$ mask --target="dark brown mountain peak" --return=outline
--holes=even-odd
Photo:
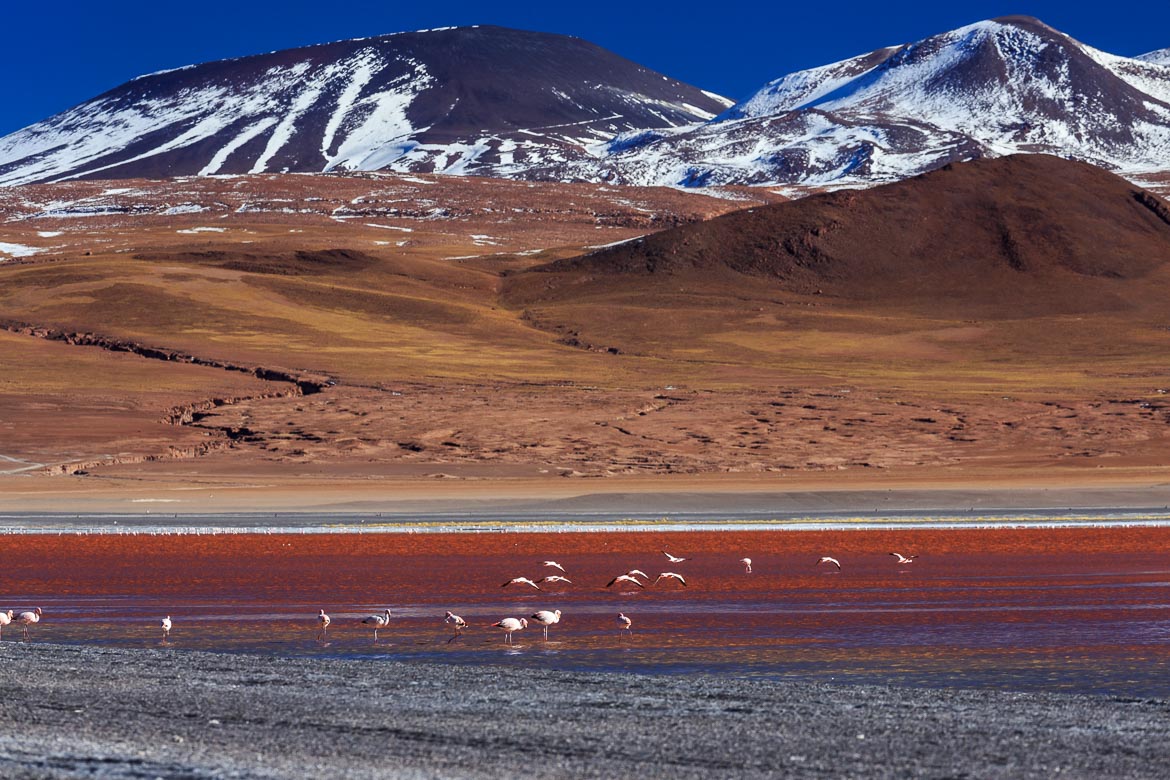
[[[911,179],[865,191],[841,191],[744,211],[648,236],[639,240],[539,268],[512,281],[512,295],[518,299],[564,298],[599,291],[632,276],[666,279],[686,278],[691,289],[705,281],[721,287],[737,276],[746,287],[800,294],[821,294],[841,299],[932,307],[977,305],[1005,316],[1107,309],[1123,305],[1124,291],[1115,285],[1133,284],[1170,261],[1170,212],[1164,202],[1117,176],[1090,165],[1045,155],[1019,155],[954,164]]]

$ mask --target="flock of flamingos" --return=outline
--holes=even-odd
[[[530,620],[543,626],[543,637],[547,641],[549,627],[561,621],[562,611],[539,610],[527,618],[506,617],[490,625],[503,631],[505,644],[512,644],[514,632],[527,628]],[[651,583],[648,575],[640,570],[634,569],[614,577],[606,586],[627,585],[643,589],[649,584],[655,584],[663,580],[678,582],[683,588],[688,586],[683,575],[676,572],[663,572]],[[16,613],[12,610],[0,611],[0,640],[5,626],[15,623],[22,627],[24,641],[29,639],[29,628],[41,621],[43,611],[39,606],[32,610]],[[564,574],[565,568],[555,560],[545,560],[543,566],[559,570],[563,574],[550,574],[536,581],[526,577],[515,577],[505,582],[501,587],[521,585],[541,590],[540,583],[572,583]],[[362,619],[361,623],[372,627],[374,642],[378,641],[378,631],[391,623],[391,611],[386,609],[381,612]],[[453,627],[456,639],[469,624],[461,617],[447,610],[443,621]],[[322,608],[317,617],[317,641],[325,640],[332,619]],[[632,619],[623,613],[618,613],[617,620],[620,637],[632,634]],[[172,618],[168,615],[160,621],[164,641],[168,639],[173,626]],[[841,570],[841,565],[837,558],[822,556],[815,565],[827,564]],[[891,552],[899,565],[910,564],[918,555],[905,556],[896,552]],[[689,558],[676,556],[664,550],[663,555],[673,564],[687,562]],[[737,561],[744,565],[746,574],[752,574],[752,559],[745,557]]]

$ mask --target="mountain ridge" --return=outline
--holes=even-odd
[[[636,139],[616,139],[605,161],[620,182],[645,185],[772,184],[820,187],[863,186],[905,178],[955,161],[1022,152],[1041,152],[1070,157],[1131,174],[1165,170],[1170,156],[1170,65],[1161,64],[1159,52],[1142,59],[1119,57],[1089,47],[1029,16],[981,21],[908,44],[882,48],[852,58],[783,76],[708,122],[679,132],[649,132]]]
[[[732,185],[776,186],[790,196],[820,189],[863,187],[903,179],[950,163],[1018,153],[1046,153],[1080,160],[1139,179],[1170,174],[1170,48],[1124,58],[1088,46],[1032,17],[1007,15],[780,77],[736,104],[638,65],[579,38],[485,26],[440,28],[318,44],[148,73],[62,113],[0,139],[0,186],[81,178],[384,170],[536,180],[689,187]]]
[[[321,44],[170,69],[138,77],[72,109],[0,139],[0,185],[89,177],[112,178],[226,173],[297,172],[392,169],[397,171],[466,173],[489,167],[497,175],[538,163],[551,164],[587,155],[583,148],[627,129],[688,124],[714,116],[731,102],[642,67],[579,38],[489,26],[474,26],[401,33]]]

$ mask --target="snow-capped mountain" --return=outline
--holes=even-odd
[[[602,178],[630,183],[688,185],[740,183],[746,184],[851,185],[897,180],[955,161],[1022,152],[1042,152],[1082,160],[1129,175],[1170,168],[1170,51],[1153,52],[1140,58],[1119,57],[1088,47],[1030,17],[1010,17],[977,23],[914,43],[882,49],[849,60],[784,76],[710,121],[688,129],[627,133],[608,144]]]
[[[588,156],[585,149],[626,131],[689,125],[712,118],[732,102],[658,74],[587,42],[571,37],[482,26],[405,33],[320,45],[198,65],[142,76],[65,112],[0,139],[0,185],[92,178],[299,171],[390,170],[521,176],[532,167],[559,166]]]
[[[1136,59],[1157,64],[1170,65],[1170,48],[1158,50],[1137,56]]]

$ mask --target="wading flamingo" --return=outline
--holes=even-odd
[[[453,625],[456,635],[461,630],[467,626],[466,621],[461,617],[455,614],[450,611],[446,611],[444,622]]]
[[[160,621],[160,623],[163,633],[163,641],[165,642],[169,637],[172,626],[172,621],[169,615]]]
[[[740,563],[744,564],[745,568],[745,573],[748,574],[752,573],[752,558],[746,557],[739,560]]]
[[[628,632],[632,638],[632,619],[620,612],[617,619],[619,626],[619,640],[622,635]]]
[[[548,630],[549,626],[559,622],[562,614],[560,609],[553,611],[541,610],[530,616],[530,619],[542,625],[543,627],[543,636],[546,641],[548,640]]]
[[[4,626],[9,625],[12,621],[14,614],[12,610],[8,610],[5,612],[0,612],[0,638],[2,638],[2,630]]]
[[[326,614],[322,608],[317,616],[317,620],[319,627],[319,631],[317,636],[317,640],[320,641],[326,636],[328,628],[331,622],[330,616]]]
[[[385,609],[382,613],[369,616],[360,621],[365,624],[374,626],[374,643],[376,644],[378,640],[378,630],[388,625],[391,617],[391,613],[389,609]]]
[[[23,625],[23,635],[26,642],[29,637],[29,632],[28,627],[40,622],[43,611],[38,607],[31,611],[26,611],[19,614],[17,621]]]
[[[528,624],[526,618],[505,618],[491,626],[501,628],[505,633],[505,640],[506,644],[513,644],[512,636],[513,632],[526,628]]]

